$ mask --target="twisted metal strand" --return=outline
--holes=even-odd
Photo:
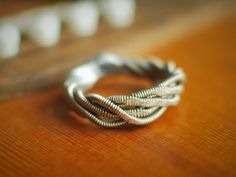
[[[106,127],[115,127],[129,124],[142,125],[150,123],[159,118],[165,111],[168,106],[176,105],[180,99],[180,95],[183,91],[183,83],[185,79],[185,75],[182,69],[177,68],[173,62],[164,63],[158,59],[136,60],[127,58],[123,59],[111,54],[103,54],[98,56],[93,60],[73,70],[68,78],[65,82],[65,87],[67,95],[72,106],[76,112],[80,112],[97,124]],[[90,94],[84,95],[84,90],[94,85],[98,79],[104,76],[117,73],[124,73],[149,79],[154,82],[154,86],[150,88],[138,91],[129,95],[118,95],[110,96],[106,98],[97,94]]]
[[[177,104],[179,100],[179,96],[177,95],[174,96],[170,98],[166,97],[168,98],[159,97],[153,98],[144,98],[133,96],[112,96],[108,98],[111,101],[118,104],[121,104],[133,107],[135,106],[140,107],[155,107],[160,106],[158,107],[167,106],[175,105]]]

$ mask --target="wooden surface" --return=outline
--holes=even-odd
[[[110,176],[114,177],[135,176],[141,177],[154,176],[171,177],[175,176],[218,177],[236,176],[236,90],[236,59],[236,34],[236,18],[228,18],[218,23],[161,47],[152,46],[153,50],[148,50],[142,55],[156,54],[166,59],[171,58],[175,60],[178,66],[183,67],[187,75],[187,80],[185,92],[182,97],[181,103],[177,107],[171,108],[156,122],[148,126],[136,128],[106,129],[98,127],[71,113],[64,102],[62,88],[54,88],[9,101],[0,104],[0,176],[61,176]],[[92,90],[105,95],[113,92],[107,85],[104,90],[104,84],[100,83]],[[137,83],[124,86],[115,84],[115,91],[130,91],[137,88]],[[107,82],[115,80],[110,78]],[[117,78],[120,82],[123,78]]]
[[[180,1],[176,0],[144,0],[146,1],[139,0],[137,3],[137,15],[134,24],[128,28],[122,29],[115,29],[109,26],[103,20],[99,25],[98,33],[90,38],[78,38],[63,28],[61,38],[59,44],[51,48],[40,48],[33,44],[25,38],[21,46],[21,50],[19,55],[9,60],[0,60],[0,101],[12,98],[18,96],[28,94],[34,91],[61,85],[69,70],[82,62],[89,57],[93,56],[99,52],[106,50],[125,55],[140,55],[145,48],[149,48],[153,46],[159,46],[181,37],[196,30],[212,23],[224,17],[236,12],[236,1],[217,0],[211,1],[200,0],[194,1],[184,0]],[[8,14],[10,12],[17,12],[16,7],[23,9],[36,6],[41,4],[34,1],[27,1],[23,4],[20,0],[18,3],[14,1],[8,5],[4,5],[4,1],[0,1],[0,15]],[[54,0],[47,0],[51,2]]]

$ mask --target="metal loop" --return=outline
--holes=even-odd
[[[122,58],[109,53],[102,53],[86,63],[72,70],[64,84],[66,93],[73,108],[76,112],[80,112],[97,124],[106,127],[118,127],[127,124],[144,125],[152,122],[159,118],[165,111],[168,106],[177,105],[180,99],[180,95],[183,91],[183,83],[185,79],[185,75],[182,69],[176,68],[173,62],[164,63],[158,59],[137,60],[128,58]],[[154,82],[154,86],[150,88],[138,91],[129,95],[116,95],[105,98],[97,94],[90,94],[84,95],[84,91],[92,86],[102,77],[118,73],[124,73],[136,76],[147,78]]]

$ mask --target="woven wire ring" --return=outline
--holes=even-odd
[[[176,105],[180,99],[180,95],[183,91],[183,83],[185,79],[185,75],[181,68],[176,68],[174,63],[172,62],[163,63],[159,58],[151,59],[139,60],[127,58],[123,58],[109,53],[101,53],[93,59],[72,70],[64,84],[66,94],[70,104],[76,113],[82,113],[91,120],[97,124],[104,127],[116,127],[128,124],[143,125],[151,123],[160,117],[165,111],[167,107]],[[123,73],[145,78],[150,79],[154,84],[154,86],[150,88],[138,91],[129,95],[118,95],[106,97],[96,94],[84,94],[85,90],[92,87],[101,77],[118,73]]]

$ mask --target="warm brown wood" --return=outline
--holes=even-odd
[[[77,38],[63,29],[61,42],[57,46],[47,49],[39,48],[33,45],[27,40],[23,42],[21,53],[17,56],[8,60],[0,60],[0,100],[8,99],[20,95],[30,93],[35,90],[39,90],[60,85],[69,70],[83,61],[87,58],[93,56],[97,53],[104,50],[112,51],[121,54],[128,55],[137,55],[141,53],[140,50],[153,45],[162,45],[169,41],[196,30],[221,18],[236,12],[236,1],[221,1],[219,0],[211,2],[203,0],[194,1],[184,0],[180,2],[177,0],[165,1],[147,0],[143,1],[139,0],[137,6],[137,15],[135,23],[131,27],[123,29],[114,29],[102,22],[99,27],[98,33],[94,36],[90,38]],[[34,7],[39,4],[36,2],[14,3],[10,3],[7,7],[3,2],[2,8],[6,7],[3,12],[13,11],[12,8],[24,9],[27,7]],[[46,1],[41,3],[45,4]]]
[[[61,0],[43,0],[39,1],[31,0],[26,1],[24,0],[1,0],[0,3],[0,17],[10,16],[14,14],[21,13],[22,11],[31,10],[37,8],[46,6],[51,5],[60,1],[63,1]]]
[[[187,74],[187,79],[186,89],[179,106],[170,109],[157,122],[144,127],[128,129],[124,128],[118,129],[103,129],[92,124],[71,113],[65,104],[61,87],[52,89],[0,104],[0,176],[101,176],[137,176],[141,177],[154,176],[172,177],[176,176],[217,177],[236,176],[236,109],[236,89],[236,74],[235,69],[236,65],[235,54],[236,34],[236,18],[231,18],[170,44],[157,48],[153,46],[151,51],[147,51],[144,55],[157,54],[165,59],[173,58],[179,66],[183,67]],[[104,88],[104,84],[100,83],[93,91],[98,91],[103,94],[108,94],[109,87]],[[122,92],[138,87],[130,84],[124,88],[115,86],[116,90]]]

